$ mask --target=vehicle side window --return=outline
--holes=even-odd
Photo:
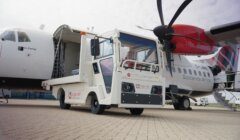
[[[15,42],[16,40],[14,31],[7,31],[3,33],[2,39],[5,40],[11,41]]]
[[[98,58],[96,59],[108,56],[113,54],[113,44],[109,41],[111,40],[100,40],[101,44],[100,42],[100,55],[95,57]]]
[[[30,40],[26,33],[24,32],[22,32],[18,31],[18,42],[30,42]]]

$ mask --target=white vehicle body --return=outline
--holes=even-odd
[[[60,53],[64,48],[65,61],[63,63],[65,71],[60,78],[51,79],[43,82],[42,85],[48,90],[52,89],[53,95],[57,98],[61,98],[62,94],[64,94],[64,102],[67,104],[90,104],[92,96],[96,96],[99,104],[107,106],[116,105],[119,107],[130,108],[158,108],[163,106],[165,102],[165,79],[162,75],[163,71],[163,62],[160,53],[162,53],[157,45],[156,41],[151,39],[134,35],[124,32],[116,30],[103,36],[112,39],[112,43],[109,39],[100,39],[103,43],[100,43],[100,55],[95,57],[91,55],[91,39],[95,39],[96,35],[91,33],[82,33],[81,31],[73,30],[66,26],[62,26],[54,33],[54,37],[62,40],[61,46],[59,46]],[[72,75],[72,73],[76,74],[78,75]],[[76,72],[78,68],[78,74]]]

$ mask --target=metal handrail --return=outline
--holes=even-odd
[[[124,60],[121,67],[126,68],[124,69],[132,68],[130,69],[143,70],[145,69],[138,69],[137,65],[140,64],[142,64],[143,67],[145,65],[147,68],[149,65],[150,69],[148,70],[144,70],[146,71],[155,72],[159,72],[160,70],[159,71],[159,66],[160,65],[146,62],[141,62],[134,60]],[[125,67],[125,64],[129,63],[129,62],[133,64],[130,64],[134,67]],[[154,67],[158,70],[153,71],[153,67]]]

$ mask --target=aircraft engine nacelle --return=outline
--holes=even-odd
[[[173,51],[173,53],[189,55],[206,55],[212,53],[215,49],[215,44],[213,40],[212,40],[206,35],[204,30],[200,28],[189,25],[183,25],[177,24],[179,25],[172,25],[173,33],[174,34],[171,39],[171,43],[174,44],[175,48]]]

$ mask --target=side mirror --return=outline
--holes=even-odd
[[[100,53],[100,48],[99,39],[91,39],[91,55],[94,56],[98,56]]]

